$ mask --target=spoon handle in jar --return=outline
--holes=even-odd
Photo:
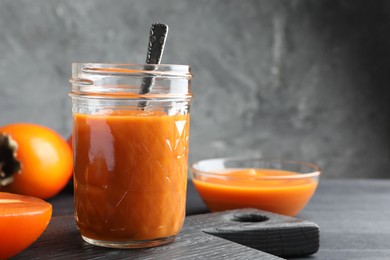
[[[150,34],[148,48],[146,62],[146,64],[159,64],[161,59],[165,44],[167,35],[168,33],[168,26],[165,24],[160,23],[156,23],[151,26],[150,30]]]
[[[150,30],[150,34],[147,55],[146,60],[146,64],[159,64],[162,56],[168,32],[168,25],[160,23],[156,23],[151,26]],[[152,87],[153,83],[153,77],[145,77],[142,84],[139,94],[145,94],[149,93]],[[147,65],[145,70],[148,70]]]

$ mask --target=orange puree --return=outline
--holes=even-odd
[[[312,177],[303,178],[301,174],[287,171],[271,169],[229,169],[216,172],[212,176],[204,174],[197,178],[192,180],[194,184],[206,205],[213,211],[219,211],[238,208],[249,208],[247,207],[257,208],[281,214],[292,216],[296,215],[307,203],[315,191],[318,181]],[[292,176],[289,178],[282,178],[282,176]],[[290,178],[296,176],[301,176],[301,178]]]
[[[185,205],[187,178],[188,141],[189,127],[189,115],[181,115],[169,116],[163,112],[133,111],[117,111],[102,115],[90,115],[74,114],[74,123],[75,167],[74,172],[76,221],[82,235],[91,239],[111,241],[147,240],[167,237],[175,235],[180,231],[185,217]]]

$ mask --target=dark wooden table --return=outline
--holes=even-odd
[[[321,180],[315,195],[307,206],[297,217],[315,222],[320,226],[320,248],[318,252],[312,256],[299,259],[390,259],[390,180]],[[73,214],[73,201],[71,188],[68,188],[59,195],[50,201],[54,206],[53,216],[63,216]],[[187,210],[187,216],[209,212],[198,196],[191,182],[188,187]],[[16,258],[27,259],[30,253],[33,248],[29,248]],[[237,255],[231,255],[231,259],[243,259]],[[248,253],[252,250],[248,248]]]

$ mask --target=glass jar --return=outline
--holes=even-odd
[[[191,92],[190,88],[191,70],[189,66],[181,65],[154,65],[77,63],[72,65],[72,91],[70,95],[72,99],[73,125],[74,177],[75,220],[83,239],[92,244],[106,247],[123,248],[134,248],[158,246],[173,241],[181,228],[185,217],[190,109]]]

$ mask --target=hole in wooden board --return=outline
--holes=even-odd
[[[231,221],[240,222],[263,222],[269,220],[269,218],[260,214],[254,213],[237,213],[232,216]]]

